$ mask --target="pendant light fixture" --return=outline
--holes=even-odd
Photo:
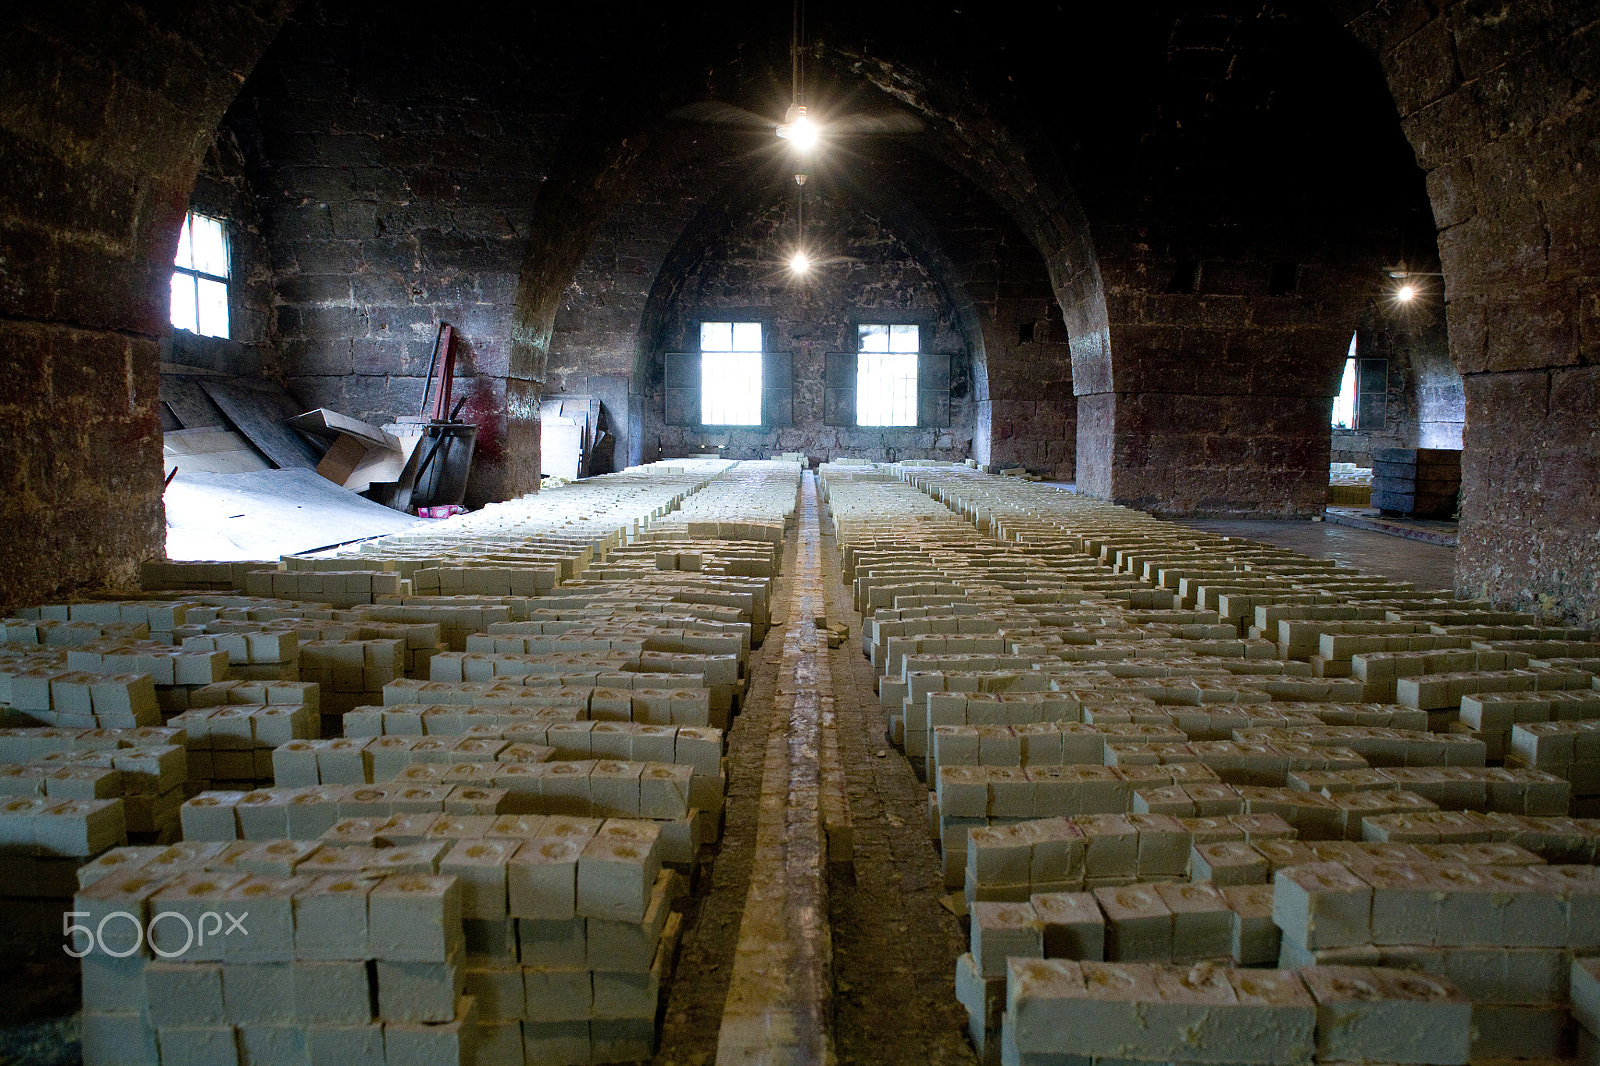
[[[803,62],[801,49],[804,32],[804,14],[802,0],[793,0],[791,47],[791,105],[786,111],[784,121],[776,130],[777,136],[790,142],[800,154],[805,154],[817,145],[818,130],[808,117],[803,88]]]
[[[804,100],[802,45],[804,26],[803,0],[793,0],[791,47],[791,104],[785,116],[785,122],[777,128],[777,135],[791,144],[799,155],[805,156],[816,146],[818,130],[809,118]],[[808,177],[802,160],[794,179],[797,185],[796,236],[795,250],[788,263],[791,273],[797,277],[808,274],[813,262],[806,250],[804,235],[804,188]]]

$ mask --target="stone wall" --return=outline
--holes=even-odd
[[[1447,303],[1450,352],[1464,379],[1466,421],[1457,590],[1592,623],[1600,618],[1600,422],[1600,316],[1596,296],[1600,267],[1600,188],[1595,181],[1600,63],[1600,24],[1585,0],[1553,0],[1540,4],[1458,3],[1439,9],[1421,2],[1338,4],[1353,33],[1378,55],[1433,203]]]
[[[456,396],[468,400],[462,415],[481,427],[467,501],[474,505],[537,486],[509,484],[504,446],[513,308],[533,207],[548,160],[552,131],[545,117],[563,107],[554,70],[535,70],[516,31],[486,14],[454,18],[448,35],[418,34],[412,24],[387,17],[382,4],[362,2],[305,4],[285,28],[227,116],[250,161],[275,268],[278,368],[289,391],[307,408],[324,406],[376,424],[420,413],[440,323],[455,328]]]
[[[230,129],[221,130],[206,155],[190,197],[189,210],[225,220],[229,244],[229,338],[205,337],[174,328],[162,343],[163,360],[237,374],[253,375],[265,372],[281,378],[282,364],[277,345],[275,275],[270,252],[262,228],[258,203],[247,173],[245,159]]]
[[[1369,326],[1358,331],[1357,358],[1383,358],[1388,364],[1384,426],[1373,429],[1333,429],[1331,461],[1371,467],[1375,448],[1421,448],[1460,449],[1465,412],[1462,380],[1450,359],[1440,305],[1422,309],[1417,316],[1409,316],[1384,297],[1368,316]]]
[[[167,331],[171,264],[191,186],[219,118],[285,14],[286,4],[217,2],[197,8],[112,5],[88,13],[78,5],[10,5],[0,17],[0,294],[0,412],[9,430],[0,464],[0,490],[7,499],[5,536],[0,539],[0,609],[31,603],[80,587],[132,583],[140,561],[163,552],[161,439],[157,414],[159,338]]]
[[[1330,445],[1329,413],[1350,339],[1382,278],[1380,265],[1427,243],[1429,224],[1422,183],[1392,126],[1379,72],[1309,12],[1264,7],[1178,13],[1167,25],[1160,63],[1147,73],[1164,91],[1150,111],[1130,116],[1145,124],[1135,145],[1126,129],[1109,130],[1140,165],[1130,169],[1095,167],[1088,136],[1072,164],[1094,235],[1108,322],[1108,345],[1074,361],[1079,405],[1094,404],[1096,417],[1079,420],[1078,487],[1164,515],[1305,516],[1319,514],[1325,501]]]
[[[1072,477],[1075,430],[1067,335],[1039,252],[987,195],[941,163],[900,146],[851,145],[846,150],[847,166],[832,171],[855,203],[895,234],[954,303],[957,326],[971,355],[971,425],[940,446],[940,435],[886,441],[901,458],[965,454],[966,440],[978,461],[1003,466],[1023,465],[1050,476]],[[790,180],[780,165],[763,163],[756,178],[750,175],[753,141],[705,129],[659,131],[650,139],[630,194],[598,231],[562,299],[550,342],[549,389],[602,395],[620,438],[618,454],[635,463],[652,455],[660,440],[643,440],[646,417],[660,418],[659,404],[639,391],[658,352],[651,339],[662,330],[660,302],[673,300],[687,265],[736,224],[751,185],[780,188]],[[885,439],[828,434],[815,442],[820,454],[850,445],[881,456]]]
[[[819,458],[847,455],[879,460],[914,457],[959,460],[970,455],[973,413],[969,354],[947,295],[892,231],[861,210],[845,195],[808,185],[804,241],[819,263],[810,274],[797,278],[785,267],[797,236],[793,181],[758,199],[744,217],[734,220],[721,240],[706,247],[682,278],[656,282],[671,285],[674,296],[655,336],[654,353],[698,351],[698,322],[713,317],[763,321],[767,350],[791,352],[793,363],[793,425],[784,427],[698,427],[665,425],[659,364],[654,363],[643,390],[644,457],[675,456],[719,446],[728,458],[759,458],[781,451],[795,451]],[[823,367],[827,354],[856,350],[855,325],[861,322],[918,322],[923,351],[951,354],[951,424],[947,427],[874,428],[824,425]]]

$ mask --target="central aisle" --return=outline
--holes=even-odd
[[[807,471],[774,600],[773,628],[753,659],[747,698],[730,731],[727,821],[706,892],[698,902],[672,983],[658,1063],[971,1063],[977,1060],[962,1033],[964,1016],[955,998],[949,960],[964,948],[957,919],[941,905],[943,871],[926,829],[927,790],[886,738],[887,717],[878,705],[873,669],[860,652],[860,619],[840,578],[840,559],[831,524],[820,511],[815,472]],[[850,626],[850,638],[831,651],[814,618]],[[853,831],[853,848],[836,846],[830,869],[826,824],[837,832],[842,818]]]

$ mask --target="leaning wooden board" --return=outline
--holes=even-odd
[[[294,432],[283,424],[276,397],[268,392],[221,382],[203,381],[202,387],[237,430],[279,468],[315,470],[316,462]]]

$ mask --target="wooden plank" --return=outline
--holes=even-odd
[[[160,396],[184,430],[210,427],[223,427],[226,420],[193,378],[161,375]]]
[[[278,399],[274,394],[229,383],[206,381],[201,386],[236,429],[271,461],[280,468],[315,470],[316,463],[307,447],[283,422]]]
[[[249,451],[249,445],[235,433],[219,427],[204,427],[199,429],[170,431],[163,435],[164,448],[168,454],[194,454],[241,451]],[[268,468],[264,462],[257,468],[262,469]]]
[[[319,408],[285,420],[287,425],[300,430],[327,437],[335,437],[340,434],[351,436],[373,447],[394,448],[399,444],[394,437],[377,427],[326,408]]]
[[[541,475],[546,476],[556,476],[575,481],[578,477],[582,454],[583,427],[577,420],[570,418],[543,419],[540,424],[540,447]]]
[[[176,468],[187,474],[207,472],[214,473],[240,473],[269,470],[269,465],[255,450],[247,448],[238,451],[179,454],[168,453],[164,458],[164,471],[169,474]]]

